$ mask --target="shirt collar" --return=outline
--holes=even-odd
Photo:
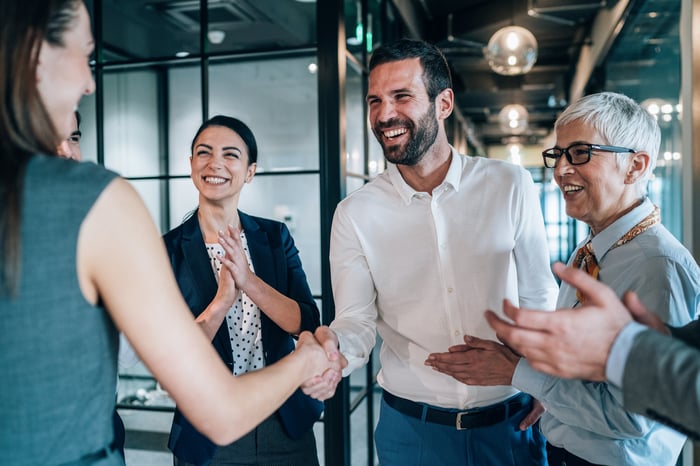
[[[602,260],[602,258],[615,243],[633,227],[652,212],[654,208],[653,204],[649,199],[645,197],[642,203],[618,219],[591,239],[593,250],[598,261]]]
[[[387,172],[390,180],[405,204],[409,205],[414,197],[418,197],[427,194],[415,190],[405,182],[396,165],[392,163],[387,163]],[[438,190],[445,185],[450,185],[457,193],[459,190],[464,161],[465,158],[460,155],[454,147],[450,146],[451,150],[451,158],[450,165],[446,174],[445,178],[442,183],[435,188],[434,192]]]

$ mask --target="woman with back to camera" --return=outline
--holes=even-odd
[[[304,380],[324,372],[330,365],[325,352],[308,333],[301,333],[296,351],[276,364],[250,374],[233,377],[196,324],[180,294],[155,225],[135,190],[117,175],[91,163],[79,163],[54,156],[58,144],[70,134],[73,112],[82,96],[95,90],[88,60],[94,48],[87,10],[81,0],[3,0],[0,4],[0,81],[5,98],[0,103],[0,358],[0,414],[0,460],[3,464],[22,465],[56,464],[123,465],[123,459],[111,449],[118,329],[124,332],[141,359],[172,396],[184,414],[204,434],[219,444],[227,444],[245,434],[275,411]],[[221,258],[228,270],[236,265],[231,260]],[[228,255],[235,251],[224,241],[220,241]]]
[[[294,349],[293,336],[305,330],[314,331],[319,324],[319,312],[310,290],[293,239],[284,223],[248,215],[237,209],[243,185],[251,182],[256,172],[258,151],[255,137],[248,126],[236,118],[219,115],[208,120],[200,126],[191,144],[191,177],[199,195],[199,206],[184,223],[163,236],[176,279],[186,301],[206,335],[235,375],[257,370],[280,359]],[[230,445],[218,448],[192,428],[178,410],[174,416],[169,445],[175,456],[175,465],[204,464],[228,464],[306,466],[318,464],[313,427],[324,406],[297,390],[279,410],[248,434]],[[235,266],[229,270],[221,266],[220,258],[226,253],[218,240],[219,232],[229,230],[228,241],[233,253],[228,256]]]

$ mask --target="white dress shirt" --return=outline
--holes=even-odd
[[[558,289],[550,269],[547,241],[537,191],[528,172],[521,167],[506,162],[465,156],[452,149],[452,159],[445,180],[430,194],[413,190],[403,179],[395,165],[390,164],[384,173],[343,200],[336,209],[331,234],[330,260],[336,315],[331,327],[338,334],[341,350],[349,362],[345,374],[365,364],[374,345],[377,330],[383,340],[380,355],[382,367],[378,376],[379,385],[397,396],[438,406],[461,409],[489,405],[503,400],[518,392],[510,386],[481,387],[469,386],[424,365],[425,358],[432,352],[445,352],[449,346],[463,343],[464,334],[491,339],[496,337],[482,315],[487,308],[501,313],[504,298],[529,308],[554,309]]]

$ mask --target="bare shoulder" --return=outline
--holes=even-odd
[[[86,217],[80,229],[78,241],[78,272],[81,289],[86,299],[96,304],[102,278],[102,287],[109,280],[114,269],[122,268],[121,273],[124,273],[126,268],[135,266],[138,262],[134,262],[135,254],[142,254],[144,245],[147,248],[162,248],[160,236],[150,215],[138,193],[127,181],[121,178],[114,178],[102,192]]]

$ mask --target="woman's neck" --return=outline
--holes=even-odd
[[[225,231],[229,225],[236,227],[240,227],[240,222],[237,209],[237,205],[230,205],[226,206],[217,204],[206,203],[200,202],[198,213],[198,218],[203,237],[206,243],[214,243],[218,242],[218,235],[219,231]]]

